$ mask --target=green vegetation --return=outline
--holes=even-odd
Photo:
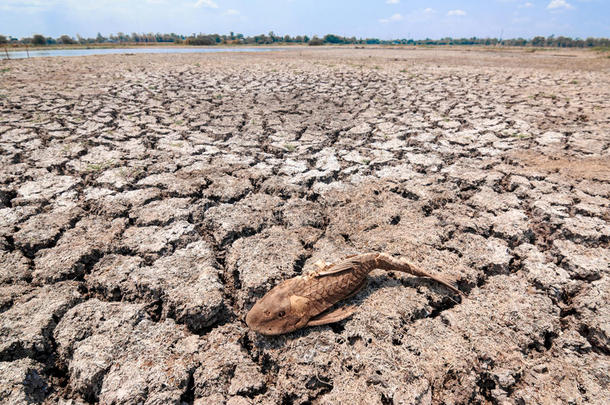
[[[86,168],[87,173],[88,172],[99,172],[103,170],[107,169],[113,166],[115,161],[109,160],[108,161],[97,163],[88,164]]]
[[[0,69],[0,73],[5,73],[10,71],[12,69],[8,67],[6,68],[4,68]]]
[[[528,139],[532,136],[530,134],[520,133],[516,133],[512,135],[512,136],[519,139]]]
[[[71,45],[78,44],[78,42],[74,39],[71,37],[67,35],[63,35],[59,38],[58,38],[57,42],[61,44]]]
[[[31,43],[34,45],[46,45],[47,42],[45,37],[44,36],[39,34],[35,34],[32,38]]]
[[[319,46],[324,44],[324,41],[316,36],[314,36],[308,43],[308,45],[313,46]]]
[[[284,147],[287,151],[292,152],[296,150],[296,145],[290,144],[286,143],[288,144],[284,144]]]
[[[603,53],[607,52],[610,52],[610,45],[606,45],[604,46],[596,46],[591,49],[595,51],[597,52],[601,52]]]
[[[529,47],[528,51],[532,52],[548,47],[567,47],[590,48],[602,52],[608,52],[610,48],[610,38],[588,38],[584,39],[561,36],[556,37],[552,35],[548,37],[538,36],[530,39],[520,38],[507,39],[489,38],[455,38],[447,37],[439,39],[404,39],[381,40],[377,38],[367,38],[345,37],[334,34],[327,34],[321,38],[315,36],[311,38],[306,35],[277,35],[272,31],[267,34],[248,36],[232,32],[228,35],[210,34],[199,33],[188,36],[172,33],[135,33],[127,34],[120,32],[116,34],[111,34],[107,37],[99,33],[93,38],[84,38],[79,35],[75,38],[64,34],[58,38],[53,38],[38,34],[20,39],[10,36],[0,36],[0,44],[9,44],[15,47],[24,45],[45,46],[65,45],[70,46],[128,46],[152,44],[161,44],[172,45],[179,44],[205,46],[224,45],[244,45],[301,44],[318,45],[329,44],[334,45],[341,44],[364,45],[416,45],[420,46],[453,45],[510,46]]]
[[[209,35],[203,35],[199,34],[201,35],[194,36],[187,38],[186,37],[185,43],[188,45],[207,45],[205,46],[215,45],[221,41],[217,41],[217,36]]]

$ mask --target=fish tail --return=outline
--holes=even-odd
[[[464,297],[463,293],[449,282],[438,276],[433,275],[425,271],[414,265],[405,259],[401,258],[396,258],[384,253],[380,253],[376,259],[376,268],[378,268],[390,271],[398,271],[407,273],[416,276],[429,278],[443,285],[460,296]]]

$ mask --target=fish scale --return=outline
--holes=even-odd
[[[323,299],[327,302],[333,304],[339,301],[346,296],[346,292],[352,294],[353,290],[361,285],[370,270],[368,271],[361,266],[355,264],[352,269],[335,276],[320,277],[315,274],[310,277],[306,287],[302,292],[304,297],[316,299]],[[295,291],[298,294],[302,291]]]

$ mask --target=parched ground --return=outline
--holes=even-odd
[[[128,55],[2,61],[0,73],[0,402],[144,404],[188,403],[377,404],[438,403],[610,403],[610,58],[584,51],[525,52],[521,50],[299,48],[262,54]],[[427,270],[453,280],[469,298],[454,301],[443,288],[428,281],[394,273],[374,272],[366,289],[352,299],[360,308],[352,318],[331,326],[313,327],[279,337],[263,337],[247,329],[243,318],[256,299],[281,280],[310,270],[318,259],[334,261],[348,254],[381,251],[405,257]]]

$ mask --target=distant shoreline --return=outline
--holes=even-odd
[[[52,45],[38,46],[28,46],[21,44],[0,45],[0,52],[21,52],[30,51],[63,50],[106,49],[120,49],[161,48],[183,48],[187,49],[200,48],[204,49],[225,48],[310,48],[343,48],[366,49],[434,49],[438,48],[447,49],[470,49],[474,48],[478,49],[495,50],[499,49],[520,51],[527,52],[543,52],[576,49],[584,49],[582,48],[569,48],[522,46],[470,44],[471,45],[453,44],[420,44],[416,45],[410,44],[328,44],[313,46],[300,43],[278,42],[271,44],[228,44],[206,45],[190,45],[167,42],[139,43],[135,43],[97,44]],[[602,47],[585,48],[586,49],[599,52],[607,52],[609,49]]]
[[[308,45],[285,43],[265,44],[229,44],[207,45],[190,45],[171,43],[156,42],[143,44],[144,43],[96,44],[91,44],[83,45],[79,44],[71,45],[56,45],[34,46],[18,45],[12,44],[8,46],[4,46],[0,45],[0,51],[4,52],[5,48],[9,52],[16,52],[33,51],[56,50],[69,50],[98,49],[113,49],[132,48],[136,49],[141,48],[162,48],[166,47],[191,49],[192,48],[253,48],[258,47],[262,48],[277,47],[304,47]]]

